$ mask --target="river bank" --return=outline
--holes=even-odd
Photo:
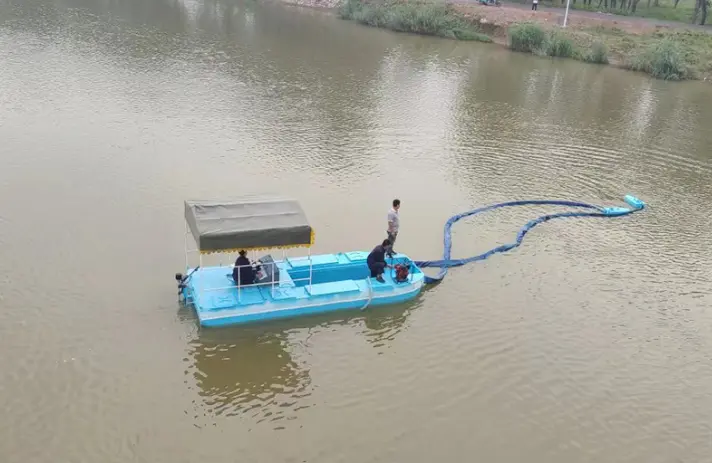
[[[496,43],[516,51],[551,57],[560,57],[613,66],[646,73],[656,78],[667,80],[699,80],[712,81],[712,33],[692,29],[682,22],[677,26],[644,19],[610,15],[595,15],[574,11],[570,11],[566,30],[560,27],[564,17],[560,9],[534,11],[523,9],[519,6],[484,6],[464,0],[453,3],[434,2],[419,0],[406,1],[388,0],[384,1],[352,0],[283,0],[295,5],[330,9],[344,19],[375,27],[386,28],[395,31],[437,36],[453,39]]]

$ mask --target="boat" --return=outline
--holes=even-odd
[[[396,253],[385,258],[390,267],[384,274],[382,283],[371,277],[366,261],[369,252],[360,250],[330,254],[311,255],[311,247],[314,243],[314,231],[298,201],[288,198],[251,196],[225,201],[195,200],[185,201],[185,274],[179,273],[175,275],[180,296],[185,304],[194,308],[201,327],[215,327],[259,322],[349,310],[363,310],[368,307],[405,302],[417,297],[424,285],[425,275],[406,254]],[[236,254],[240,249],[252,254],[268,251],[253,263],[257,276],[255,283],[247,285],[236,284],[233,274],[234,265],[203,266],[203,257],[208,254]],[[308,254],[289,258],[287,251],[294,248],[308,248]],[[192,254],[198,254],[198,265],[190,267],[189,262]],[[271,254],[281,250],[282,257],[277,259]],[[191,237],[196,246],[190,249]]]

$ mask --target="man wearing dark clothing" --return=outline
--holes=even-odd
[[[375,277],[377,281],[384,283],[385,281],[382,276],[387,266],[385,259],[386,254],[390,254],[390,242],[387,238],[382,244],[375,247],[367,257],[367,262],[370,272],[370,277]]]
[[[246,256],[246,251],[241,250],[237,259],[236,260],[232,275],[235,282],[238,286],[244,286],[254,284],[255,280],[255,275],[254,270],[249,260]]]

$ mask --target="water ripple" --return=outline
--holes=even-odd
[[[240,459],[247,461],[457,461],[474,452],[484,461],[704,461],[710,453],[711,250],[709,203],[712,198],[708,88],[655,82],[622,71],[507,53],[494,47],[394,34],[345,22],[317,12],[303,14],[256,2],[134,0],[111,2],[13,0],[0,4],[0,159],[0,304],[1,388],[6,396],[0,446],[4,461],[184,461]],[[637,194],[651,205],[645,212],[616,220],[561,220],[536,227],[517,251],[452,271],[446,280],[407,305],[244,329],[200,330],[192,313],[177,304],[171,275],[182,266],[183,227],[180,205],[185,198],[233,196],[247,192],[279,193],[299,197],[318,233],[314,253],[370,248],[382,238],[386,211],[393,196],[403,200],[400,248],[415,258],[436,258],[441,252],[443,222],[452,214],[487,203],[541,197],[619,204],[625,193]],[[557,208],[535,207],[504,210],[458,223],[454,233],[454,255],[468,256],[512,240],[523,223]]]

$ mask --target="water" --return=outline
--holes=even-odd
[[[397,462],[464,461],[533,462],[700,462],[712,455],[712,285],[711,186],[712,97],[707,84],[666,84],[620,70],[509,53],[497,47],[394,34],[340,21],[321,12],[233,1],[123,0],[1,0],[0,5],[0,359],[3,420],[0,429],[0,458],[4,463],[27,462]],[[650,203],[648,211],[620,220],[566,220],[539,226],[515,252],[452,271],[446,281],[409,305],[341,316],[312,318],[247,329],[200,331],[192,314],[178,306],[173,275],[183,267],[182,201],[259,192],[289,194],[301,200],[317,232],[316,252],[370,248],[383,238],[386,212],[393,197],[402,198],[400,249],[418,259],[439,258],[442,224],[452,214],[488,203],[523,198],[560,198],[617,206],[627,192]],[[548,208],[523,208],[491,214],[456,225],[454,255],[471,255],[512,239],[520,226]]]

